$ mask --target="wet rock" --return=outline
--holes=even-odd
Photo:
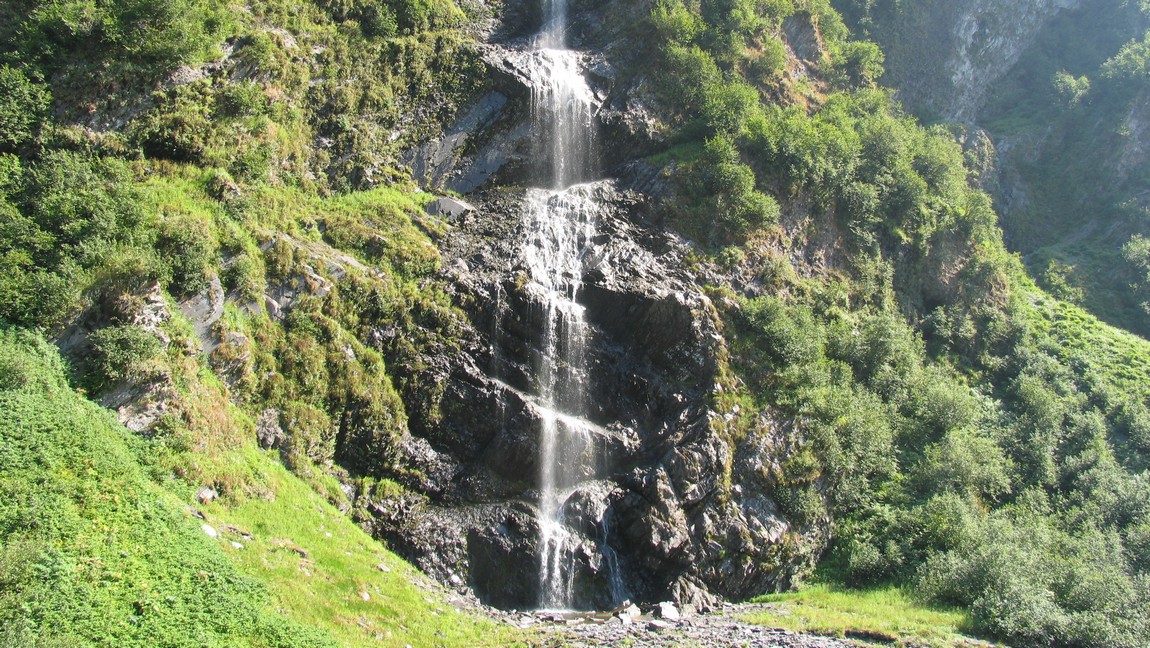
[[[384,502],[361,494],[354,508],[372,532],[439,580],[469,588],[485,602],[505,608],[527,609],[539,605],[539,459],[544,421],[555,420],[560,429],[582,428],[564,461],[579,467],[582,484],[569,489],[562,504],[565,563],[575,607],[611,610],[624,599],[673,602],[678,613],[716,608],[719,595],[744,596],[783,586],[822,546],[819,528],[791,528],[769,496],[772,484],[751,479],[727,493],[724,480],[737,460],[769,467],[788,446],[769,442],[748,450],[732,440],[735,415],[715,399],[726,350],[717,309],[699,286],[722,283],[696,262],[692,246],[664,226],[675,189],[657,167],[635,159],[651,154],[664,135],[650,81],[635,73],[637,50],[623,24],[647,9],[621,0],[581,0],[573,4],[567,36],[572,48],[588,52],[579,59],[596,111],[596,137],[602,146],[602,171],[619,179],[584,183],[547,198],[592,204],[594,228],[580,253],[582,280],[574,299],[585,320],[581,366],[562,369],[586,400],[570,408],[542,399],[539,370],[549,342],[542,320],[549,299],[533,281],[524,243],[538,232],[526,221],[524,186],[541,176],[536,134],[531,130],[530,73],[536,55],[525,50],[541,19],[538,5],[510,5],[489,33],[494,42],[477,46],[493,81],[489,92],[464,109],[438,140],[407,154],[421,183],[463,191],[465,198],[431,206],[452,228],[440,242],[442,280],[467,318],[454,349],[440,349],[396,370],[397,385],[439,385],[435,403],[416,403],[415,393],[405,393],[410,434],[396,454],[397,478],[415,494]],[[397,334],[380,325],[367,331],[367,343],[384,349]],[[801,537],[801,550],[781,549],[783,537]],[[578,422],[566,421],[555,411],[578,411]],[[632,616],[614,614],[620,621],[597,626],[619,628]],[[807,54],[818,57],[817,29]],[[286,309],[291,296],[270,291]]]

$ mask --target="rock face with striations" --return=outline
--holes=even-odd
[[[571,573],[571,607],[611,609],[624,597],[654,602],[670,599],[705,609],[720,597],[742,598],[787,585],[796,571],[806,569],[826,539],[826,522],[795,529],[778,511],[764,465],[777,462],[793,426],[765,420],[748,442],[734,443],[728,413],[715,396],[724,390],[726,347],[716,309],[701,287],[713,282],[689,268],[690,245],[663,227],[661,202],[672,197],[651,169],[636,160],[652,151],[661,135],[644,78],[633,64],[637,55],[623,30],[651,8],[646,4],[599,0],[573,3],[569,38],[582,53],[580,66],[593,94],[606,179],[567,190],[595,206],[594,231],[582,252],[581,288],[575,297],[587,322],[584,423],[594,464],[586,468],[586,480],[565,496],[562,511],[571,539],[563,568]],[[457,352],[427,359],[426,367],[412,369],[412,380],[442,385],[442,396],[432,414],[411,414],[411,436],[402,453],[415,495],[388,498],[360,492],[357,504],[363,523],[423,569],[447,583],[465,582],[484,602],[506,608],[533,608],[540,603],[539,459],[544,408],[532,377],[546,341],[538,323],[545,304],[531,287],[523,243],[528,237],[523,188],[538,169],[530,124],[530,91],[519,64],[528,34],[538,30],[538,14],[510,9],[481,50],[496,82],[437,140],[410,152],[410,164],[428,185],[464,192],[469,209],[443,215],[453,229],[442,246],[444,274],[471,323]],[[735,463],[758,466],[732,476]]]

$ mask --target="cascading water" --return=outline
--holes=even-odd
[[[593,461],[590,431],[580,418],[585,408],[585,352],[586,326],[582,307],[575,300],[582,274],[580,253],[593,232],[594,204],[584,197],[562,191],[531,189],[526,198],[528,223],[532,235],[527,245],[526,256],[534,290],[540,290],[544,308],[543,347],[536,376],[541,403],[540,468],[540,606],[547,609],[566,609],[572,600],[573,566],[564,563],[564,556],[569,554],[562,506],[571,489],[591,476],[588,471]]]
[[[566,0],[545,0],[545,25],[523,64],[532,85],[532,114],[536,137],[536,159],[546,163],[546,188],[528,189],[525,200],[525,222],[528,233],[524,254],[531,281],[529,288],[542,304],[542,347],[535,370],[541,426],[539,467],[540,514],[539,574],[540,608],[565,610],[574,604],[575,541],[565,525],[564,503],[579,485],[595,477],[594,425],[585,420],[587,371],[584,349],[588,331],[583,308],[576,300],[582,281],[582,261],[595,229],[595,214],[599,208],[591,192],[575,184],[594,177],[593,96],[579,68],[579,53],[565,49]],[[612,597],[623,591],[614,554],[601,540],[601,551],[609,568]]]

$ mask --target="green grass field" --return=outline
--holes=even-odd
[[[749,615],[747,620],[752,623],[823,635],[849,638],[880,645],[916,646],[943,648],[988,644],[963,635],[963,631],[970,624],[967,615],[961,611],[926,606],[916,602],[897,586],[861,590],[847,589],[825,584],[818,584],[793,592],[759,597],[755,602],[769,604],[767,611]]]

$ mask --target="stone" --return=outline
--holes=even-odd
[[[562,506],[570,547],[563,557],[572,575],[573,607],[613,611],[609,628],[620,628],[632,615],[617,609],[622,598],[671,604],[675,613],[715,608],[719,595],[740,596],[761,585],[779,586],[807,566],[804,556],[818,555],[827,537],[824,520],[793,530],[769,504],[770,484],[725,481],[748,443],[730,429],[744,418],[720,406],[721,366],[729,353],[715,303],[702,286],[729,287],[732,280],[704,262],[692,245],[665,224],[680,196],[668,170],[644,160],[666,133],[649,78],[634,73],[634,46],[623,26],[643,17],[642,3],[607,0],[573,6],[571,37],[595,104],[603,170],[615,179],[580,184],[561,195],[593,209],[595,224],[580,255],[582,284],[575,298],[585,315],[584,364],[585,402],[579,406],[588,445],[598,457]],[[404,401],[416,404],[427,386],[435,386],[435,405],[408,408],[408,432],[397,445],[396,470],[409,494],[382,498],[369,493],[354,494],[353,510],[369,513],[363,523],[378,538],[444,584],[470,586],[483,602],[502,608],[531,609],[539,604],[539,454],[543,424],[555,411],[539,398],[537,370],[548,340],[539,322],[547,301],[528,276],[524,188],[547,170],[537,155],[531,123],[531,56],[522,45],[543,19],[536,5],[511,3],[484,33],[496,40],[476,46],[492,78],[490,91],[462,107],[436,141],[403,154],[422,186],[458,190],[465,198],[438,198],[427,212],[450,221],[450,234],[437,239],[442,260],[435,280],[444,282],[465,319],[453,320],[452,343],[389,367],[396,385],[405,385]],[[364,343],[385,351],[405,332],[387,324],[365,322]],[[821,60],[817,35],[795,22],[793,42],[813,61]],[[784,532],[797,539],[794,548],[780,546]],[[745,538],[766,543],[762,547],[746,546]]]
[[[211,538],[217,538],[219,535],[218,531],[213,527],[205,523],[201,526],[201,530],[207,535]]]
[[[264,305],[268,315],[273,321],[277,321],[282,318],[282,311],[280,303],[276,300],[269,296],[265,296],[264,301]]]
[[[268,449],[279,449],[286,440],[286,434],[280,424],[280,413],[278,409],[272,408],[266,408],[261,413],[256,422],[256,439],[261,448]]]
[[[676,621],[680,619],[680,613],[676,606],[672,602],[667,601],[656,604],[654,612],[657,618],[663,619],[669,621]]]
[[[429,214],[436,216],[441,216],[451,218],[458,218],[468,213],[476,211],[475,207],[462,200],[448,197],[443,197],[429,203],[426,209]]]
[[[216,490],[208,486],[204,486],[197,491],[195,497],[202,504],[207,504],[218,498],[219,494]]]

